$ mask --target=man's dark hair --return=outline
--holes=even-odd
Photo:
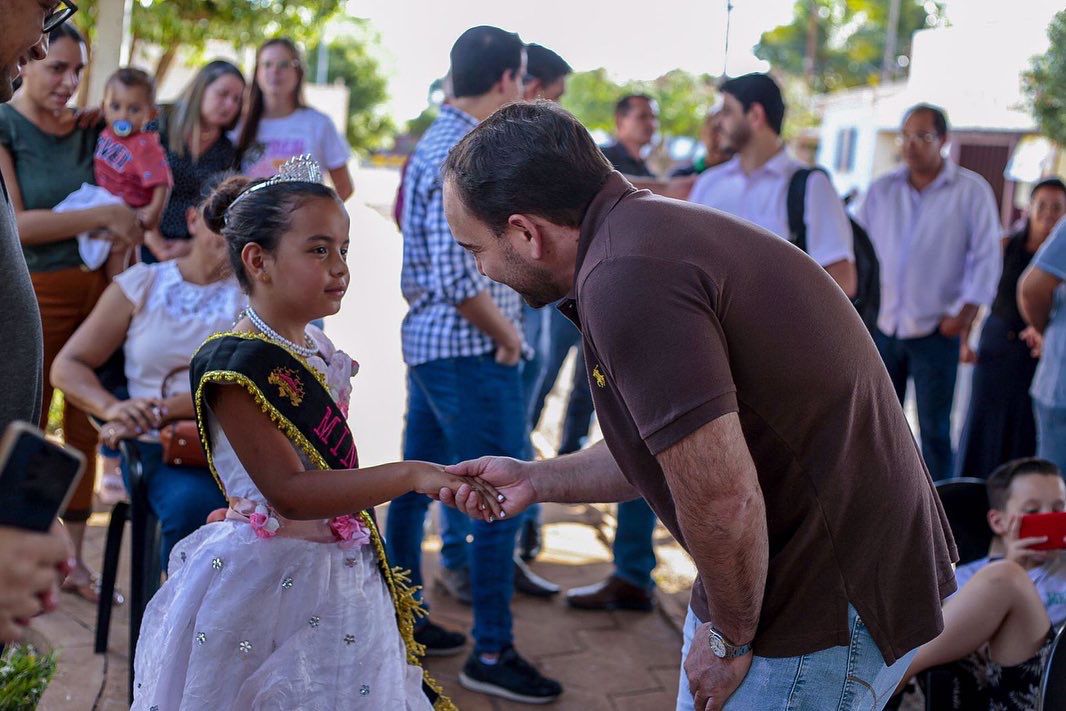
[[[453,183],[463,204],[476,218],[485,223],[498,235],[502,234],[511,215],[521,213],[537,215],[555,224],[571,227],[580,226],[588,206],[614,170],[583,125],[569,113],[551,101],[533,102],[518,102],[501,108],[480,124],[451,150],[441,170],[442,179]]]
[[[1057,189],[1066,195],[1066,185],[1061,178],[1055,177],[1045,178],[1034,185],[1029,196],[1031,197],[1035,196],[1036,192],[1044,188]]]
[[[450,52],[452,89],[455,98],[476,97],[488,93],[506,70],[516,73],[521,69],[523,44],[518,35],[492,26],[479,26],[467,30],[457,39]]]
[[[547,86],[572,73],[573,69],[562,57],[552,50],[537,44],[528,44],[526,48],[527,63],[526,74],[535,79],[539,80],[541,84]]]
[[[986,481],[987,491],[990,507],[997,510],[1004,510],[1008,499],[1012,482],[1017,477],[1031,474],[1060,477],[1061,473],[1058,467],[1050,461],[1038,458],[1023,458],[1008,462],[996,468]]]
[[[942,138],[947,135],[949,126],[946,114],[942,108],[928,103],[920,103],[908,109],[903,118],[903,124],[913,115],[917,113],[928,113],[932,118],[934,125],[934,129],[938,135]]]
[[[115,84],[120,84],[128,88],[140,88],[144,90],[149,103],[155,105],[156,88],[154,79],[146,72],[142,70],[129,67],[125,67],[118,70],[109,77],[105,85],[105,92]]]
[[[654,100],[651,96],[644,94],[628,94],[617,101],[615,108],[615,117],[618,118],[625,116],[633,109],[636,101],[646,101],[650,104],[654,104]]]
[[[762,106],[770,127],[776,134],[781,135],[786,108],[780,88],[774,79],[767,74],[759,73],[752,73],[724,81],[719,85],[719,90],[736,98],[746,112],[756,103]]]

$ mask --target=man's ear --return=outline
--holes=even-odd
[[[534,260],[541,260],[544,256],[546,247],[545,242],[546,235],[540,224],[529,215],[517,213],[508,218],[509,234],[513,235],[517,242],[514,246],[522,254]]]

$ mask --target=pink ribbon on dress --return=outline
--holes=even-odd
[[[343,550],[369,544],[371,540],[370,531],[357,516],[349,515],[339,516],[329,520],[292,520],[279,516],[264,504],[240,497],[231,497],[225,520],[249,523],[258,539],[268,539],[277,536],[300,539],[323,543],[336,542]]]

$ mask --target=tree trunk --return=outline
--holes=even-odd
[[[816,70],[816,62],[818,38],[818,5],[817,0],[809,0],[806,51],[804,62],[804,71],[806,83],[813,92],[815,88],[814,82]]]
[[[129,55],[126,63],[128,67],[134,65],[140,39],[137,35],[132,35],[129,48]]]
[[[168,47],[157,64],[155,75],[155,82],[157,87],[162,86],[166,76],[173,63],[176,58],[178,50],[177,46]]]

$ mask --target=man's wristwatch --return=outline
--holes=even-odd
[[[740,645],[735,645],[730,642],[718,631],[712,627],[709,628],[709,645],[711,650],[718,658],[725,659],[731,659],[744,656],[748,654],[752,651],[752,644],[748,643]]]

